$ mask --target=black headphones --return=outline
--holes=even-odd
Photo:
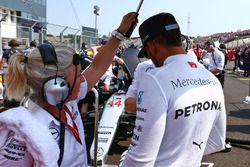
[[[42,93],[44,99],[50,104],[54,106],[58,107],[59,113],[59,120],[61,116],[61,110],[64,103],[70,95],[75,85],[77,77],[77,66],[79,65],[80,61],[80,57],[78,54],[74,54],[72,63],[75,67],[75,75],[73,83],[71,87],[70,86],[68,82],[62,77],[57,75],[58,71],[57,56],[53,45],[51,44],[46,43],[39,46],[38,47],[39,51],[40,51],[44,66],[49,65],[55,65],[57,69],[56,72],[55,76],[52,76],[48,78],[43,82]],[[64,147],[65,125],[62,121],[60,124],[60,137],[59,144],[60,152],[58,162],[58,166],[61,166],[62,160],[63,159]]]
[[[75,66],[75,77],[74,82],[71,88],[69,84],[62,76],[58,76],[57,73],[58,71],[57,56],[53,45],[51,44],[46,43],[38,46],[39,51],[40,51],[44,66],[45,65],[52,65],[56,66],[57,70],[55,76],[52,76],[48,78],[43,82],[42,91],[43,98],[50,104],[54,106],[57,106],[64,103],[71,93],[71,92],[74,87],[76,79],[77,71],[77,65],[79,64],[80,58],[79,60],[79,55],[75,54],[74,53],[73,59],[73,63]]]

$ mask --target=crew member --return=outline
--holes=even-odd
[[[156,68],[149,70],[143,75],[138,87],[137,98],[137,116],[134,130],[130,145],[121,166],[126,167],[147,167],[151,166],[158,167],[168,167],[172,166],[177,167],[186,166],[199,167],[204,154],[210,154],[224,149],[226,129],[226,116],[223,91],[221,85],[214,75],[207,70],[199,63],[193,60],[191,56],[187,55],[184,49],[182,48],[180,28],[173,15],[166,13],[161,13],[151,17],[142,23],[139,28],[139,32],[144,48],[154,64]]]

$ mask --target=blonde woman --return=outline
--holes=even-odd
[[[6,77],[6,94],[7,98],[25,102],[27,107],[22,106],[10,109],[0,114],[0,166],[16,166],[21,167],[42,166],[87,167],[86,149],[83,125],[77,105],[78,100],[82,99],[86,94],[95,84],[107,69],[111,63],[120,43],[124,38],[123,34],[129,29],[132,21],[136,21],[136,14],[129,13],[124,16],[118,29],[113,32],[112,36],[108,42],[96,56],[91,65],[82,74],[80,71],[80,66],[75,64],[72,60],[74,53],[74,49],[60,45],[54,47],[49,45],[43,45],[32,50],[28,58],[21,54],[17,54],[11,57]],[[56,56],[52,59],[57,63],[51,63],[51,57],[47,55]]]

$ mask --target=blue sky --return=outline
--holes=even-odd
[[[162,12],[168,12],[174,15],[181,28],[182,34],[188,34],[192,36],[201,36],[210,35],[214,33],[235,31],[239,30],[250,29],[249,13],[250,1],[248,0],[239,0],[235,1],[229,0],[145,0],[139,14],[139,23],[132,36],[138,36],[138,27],[144,20],[153,15]],[[55,24],[63,25],[79,29],[79,25],[90,27],[95,27],[95,16],[93,13],[93,6],[97,4],[100,8],[100,16],[98,16],[97,23],[99,34],[104,35],[108,35],[108,33],[117,28],[123,15],[131,11],[135,11],[140,0],[72,0],[74,7],[79,19],[79,23],[78,23],[71,5],[70,0],[47,0],[47,22]],[[188,27],[188,19],[190,16],[190,23]]]

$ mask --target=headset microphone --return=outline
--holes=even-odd
[[[66,98],[64,95],[64,100],[61,101],[61,103],[59,103],[59,106],[63,105],[64,102],[68,99],[71,94],[73,89],[74,89],[77,78],[77,67],[80,63],[80,57],[79,55],[75,53],[73,56],[72,64],[75,66],[75,72],[74,79],[73,83],[71,87],[68,85],[67,88],[68,86],[67,93],[68,91]],[[66,82],[61,82],[60,86],[62,87],[66,86]]]
[[[63,103],[68,96],[70,90],[67,81],[62,77],[57,74],[58,73],[57,56],[53,45],[49,44],[41,44],[43,45],[39,45],[38,48],[40,52],[44,66],[50,65],[54,65],[56,68],[56,72],[55,76],[52,76],[46,79],[43,83],[42,93],[45,100],[50,104],[56,106]]]
[[[59,76],[51,76],[53,77],[49,77],[48,80],[46,80],[44,84],[43,89],[44,96],[47,102],[52,105],[55,106],[64,102],[67,98],[69,94],[70,90],[68,84],[65,80],[65,79]]]
[[[57,107],[59,111],[59,120],[61,120],[61,112],[63,105],[66,101],[70,95],[75,85],[77,77],[77,67],[80,63],[80,59],[79,55],[75,54],[74,53],[72,63],[75,67],[75,77],[71,89],[67,82],[63,77],[59,76],[58,75],[59,66],[58,68],[57,56],[54,48],[53,45],[49,44],[43,44],[39,46],[38,46],[43,62],[44,66],[48,65],[52,65],[56,66],[56,72],[55,76],[52,76],[46,79],[43,84],[42,93],[43,97],[49,104]],[[58,166],[61,166],[64,150],[64,143],[65,129],[65,125],[62,121],[60,124],[60,136],[59,143],[60,153],[58,161]]]
[[[61,108],[64,102],[67,100],[71,93],[75,85],[77,77],[77,66],[78,66],[80,62],[80,58],[78,54],[74,54],[73,57],[72,63],[75,67],[75,77],[72,86],[70,87],[68,83],[62,76],[58,76],[58,68],[57,56],[53,45],[49,44],[43,44],[39,46],[38,47],[39,51],[40,51],[44,66],[45,65],[52,65],[56,66],[56,74],[46,79],[43,84],[42,93],[45,100],[51,105],[56,106],[59,108]]]

